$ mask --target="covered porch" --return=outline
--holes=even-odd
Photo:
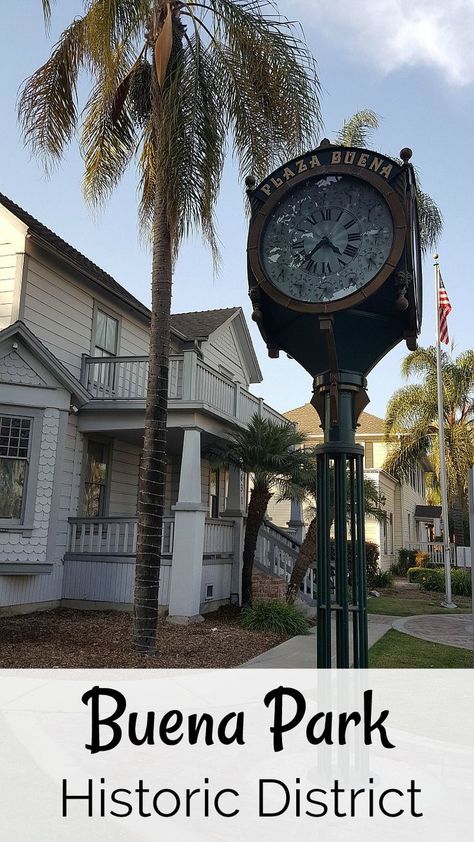
[[[211,431],[212,424],[206,423],[207,430],[196,426],[172,427],[168,430],[167,449],[168,458],[162,542],[159,605],[174,618],[195,618],[231,599],[239,600],[242,546],[246,499],[246,478],[237,471],[228,471],[213,465],[210,453],[225,436],[225,427]],[[77,509],[69,519],[65,555],[62,599],[72,604],[94,603],[106,607],[131,605],[133,601],[134,575],[138,528],[137,509],[139,471],[143,431],[129,427],[117,436],[117,430],[109,429],[83,434]],[[193,415],[187,421],[197,421]]]

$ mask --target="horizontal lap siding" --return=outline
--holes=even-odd
[[[27,285],[24,304],[24,322],[46,346],[76,377],[80,376],[82,353],[90,353],[93,311],[93,298],[90,293],[31,257],[28,263]]]
[[[232,373],[236,380],[246,386],[248,386],[248,377],[242,359],[232,325],[226,325],[221,328],[211,335],[208,342],[203,343],[202,350],[205,363],[218,370],[221,365],[227,370]]]
[[[121,312],[120,306],[90,292],[86,287],[59,273],[30,256],[28,267],[23,319],[28,326],[58,359],[76,376],[80,375],[82,354],[90,355],[93,338],[92,334],[93,326],[94,303],[116,314],[121,321],[119,356],[144,356],[148,354],[149,340],[149,333],[147,325],[138,320],[134,320],[129,313]]]
[[[138,446],[114,439],[112,453],[111,478],[109,505],[109,513],[111,517],[116,516],[131,517],[135,515],[137,511],[139,459],[141,450]]]
[[[0,229],[0,330],[8,326],[12,321],[12,308],[15,289],[15,278],[17,257],[13,249],[13,245],[11,241],[7,240],[6,233]]]

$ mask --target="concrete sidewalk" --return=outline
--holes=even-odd
[[[316,668],[316,628],[312,628],[308,635],[296,636],[285,642],[243,664],[241,668],[269,668],[291,668],[295,669],[308,668]],[[369,615],[368,633],[370,647],[386,633],[392,626],[394,617],[382,615]],[[335,643],[335,622],[333,622],[332,637],[334,649]],[[334,652],[333,661],[335,666],[336,657]]]

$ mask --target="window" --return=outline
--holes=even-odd
[[[389,551],[392,555],[394,551],[394,530],[393,515],[391,512],[389,516],[390,532],[390,542]]]
[[[388,554],[388,538],[387,521],[387,517],[385,516],[383,520],[383,554],[386,555]]]
[[[101,310],[97,308],[96,317],[95,341],[94,356],[101,357],[111,357],[117,355],[118,339],[118,320]]]
[[[104,517],[106,510],[107,482],[110,457],[110,447],[107,443],[89,439],[88,443],[87,454],[86,473],[84,485],[83,506],[83,516],[88,517]]]
[[[96,309],[95,334],[95,342],[93,350],[93,356],[100,358],[112,358],[117,355],[118,345],[119,321],[101,309]],[[115,364],[100,364],[98,363],[93,366],[93,381],[95,385],[101,387],[101,391],[106,392],[113,391],[115,384]]]
[[[13,524],[18,524],[22,522],[24,513],[28,474],[32,425],[32,418],[17,417],[2,415],[0,419],[0,518],[7,520]]]

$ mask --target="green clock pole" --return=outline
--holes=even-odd
[[[363,448],[355,443],[355,432],[359,415],[368,401],[365,390],[365,378],[352,373],[339,371],[316,378],[313,402],[320,416],[324,433],[324,443],[316,448],[316,474],[317,478],[316,501],[319,516],[317,522],[317,602],[318,622],[317,645],[317,664],[319,668],[330,668],[332,664],[332,638],[335,633],[336,667],[341,668],[366,668],[368,664],[368,642],[364,515]],[[334,536],[330,535],[334,524]]]

